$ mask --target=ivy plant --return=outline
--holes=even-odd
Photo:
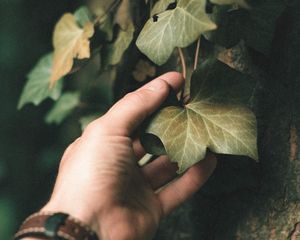
[[[209,43],[213,46],[229,48],[243,41],[250,47],[263,53],[267,52],[262,41],[258,41],[259,36],[264,36],[264,43],[275,29],[269,28],[268,22],[275,21],[280,8],[268,8],[272,1],[266,0],[257,5],[257,1],[233,0],[143,0],[139,1],[119,0],[87,0],[86,5],[81,7],[73,13],[65,13],[56,24],[53,34],[53,52],[43,56],[29,74],[18,105],[19,109],[29,103],[37,105],[49,98],[56,102],[45,118],[48,124],[59,124],[74,111],[79,112],[78,120],[84,128],[89,122],[98,117],[114,103],[111,93],[116,85],[117,74],[125,70],[132,71],[131,77],[139,86],[166,69],[180,70],[187,81],[179,94],[171,94],[168,100],[144,125],[141,141],[147,151],[155,155],[167,154],[171,160],[177,163],[180,174],[204,158],[208,151],[224,154],[244,155],[258,161],[257,144],[257,126],[255,114],[251,109],[249,103],[256,85],[255,80],[249,75],[235,70],[212,54],[205,58],[201,57],[202,46],[201,39]],[[253,21],[264,18],[268,16],[262,29],[255,30],[256,35],[250,36]],[[128,60],[132,55],[137,56],[133,64]],[[237,26],[233,31],[231,26]]]

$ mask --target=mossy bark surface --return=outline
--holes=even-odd
[[[259,131],[259,141],[260,163],[258,164],[247,158],[224,156],[219,156],[219,161],[216,171],[205,186],[187,203],[166,219],[157,234],[156,240],[166,239],[203,240],[300,240],[300,158],[299,149],[300,125],[300,3],[296,1],[289,1],[287,7],[281,15],[277,22],[275,35],[270,56],[266,57],[243,46],[230,50],[230,64],[241,71],[250,72],[259,82],[253,103],[257,116]]]

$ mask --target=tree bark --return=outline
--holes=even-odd
[[[250,159],[238,157],[219,156],[219,164],[214,174],[201,191],[191,200],[165,220],[157,235],[156,240],[168,239],[226,240],[300,240],[300,159],[298,145],[300,124],[300,1],[288,1],[288,6],[278,21],[271,56],[267,58],[255,52],[242,47],[238,50],[231,51],[231,57],[235,58],[232,64],[241,70],[250,72],[259,82],[253,104],[256,110],[259,130],[258,139],[260,158],[260,163],[256,164]]]

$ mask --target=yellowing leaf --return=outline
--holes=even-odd
[[[132,19],[130,11],[130,1],[128,0],[123,0],[118,9],[114,21],[119,27],[119,32],[117,37],[115,41],[111,44],[110,44],[106,47],[104,55],[104,59],[106,59],[106,64],[109,65],[114,65],[118,64],[121,60],[125,51],[127,50],[133,40],[135,28]]]
[[[159,65],[163,64],[168,60],[172,53],[174,48],[177,47],[183,48],[188,46],[196,40],[204,32],[212,30],[216,28],[216,26],[209,18],[205,11],[206,0],[178,0],[178,1],[174,9],[171,9],[158,14],[149,19],[139,36],[136,43],[139,49],[154,62]],[[156,4],[161,4],[161,2],[166,0],[162,0]],[[167,1],[168,4],[171,1]]]
[[[106,14],[110,8],[114,5],[115,5],[116,0],[88,0],[88,5],[91,10],[95,16],[100,17],[101,17],[100,21],[106,18]],[[103,19],[101,18],[103,17]]]
[[[246,107],[244,103],[251,97],[254,85],[254,81],[247,81],[248,79],[241,74],[231,69],[227,66],[219,62],[215,62],[196,71],[193,76],[191,92],[191,101],[183,107],[177,106],[169,106],[161,110],[152,120],[146,131],[146,136],[142,137],[142,142],[148,152],[154,154],[160,154],[164,152],[168,155],[172,161],[178,163],[179,171],[181,173],[205,157],[207,148],[216,153],[240,155],[245,155],[257,160],[258,156],[257,149],[257,133],[256,118],[253,112]],[[153,135],[159,138],[163,146],[159,145],[157,139]],[[160,150],[162,146],[164,151]]]
[[[114,65],[118,64],[121,60],[125,51],[126,51],[133,39],[134,33],[134,27],[133,24],[129,25],[126,31],[123,31],[121,28],[119,34],[116,40],[113,44],[109,44],[107,48],[108,50],[107,59],[107,63],[110,65]]]
[[[131,15],[130,2],[129,0],[122,0],[122,2],[120,5],[120,6],[117,11],[115,21],[118,25],[119,24],[122,29],[125,30],[128,28],[133,27],[130,25],[133,25],[132,19]]]
[[[67,13],[60,19],[55,28],[53,38],[54,52],[53,69],[51,79],[51,86],[60,78],[65,75],[69,73],[72,68],[73,64],[75,58],[82,59],[90,57],[90,44],[89,39],[93,36],[94,32],[94,27],[92,23],[88,22],[85,24],[83,29],[78,26],[74,15]]]
[[[154,77],[156,73],[156,68],[153,66],[147,61],[143,60],[139,60],[139,61],[136,66],[134,71],[133,72],[133,76],[136,81],[141,82],[145,81],[148,76],[150,77]]]

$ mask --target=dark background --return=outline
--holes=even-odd
[[[39,107],[27,106],[19,112],[16,107],[21,92],[26,80],[26,75],[35,64],[40,57],[52,49],[51,39],[54,26],[57,21],[64,12],[73,11],[79,6],[81,1],[41,0],[0,0],[0,7],[0,82],[0,102],[1,106],[0,121],[0,239],[9,239],[23,219],[43,205],[49,197],[59,160],[64,149],[71,140],[79,131],[79,126],[75,126],[71,134],[62,131],[63,127],[48,126],[44,123],[43,116],[53,102],[47,101]]]
[[[257,53],[250,56],[256,59],[255,73],[261,82],[261,93],[257,100],[259,108],[259,136],[261,161],[259,178],[245,162],[231,164],[228,158],[219,162],[215,175],[205,189],[213,189],[214,193],[199,192],[193,200],[175,213],[163,227],[157,239],[200,239],[233,240],[238,232],[241,239],[287,239],[287,235],[293,236],[299,224],[300,174],[299,150],[292,161],[290,157],[290,144],[298,144],[298,137],[294,143],[289,141],[293,130],[295,136],[300,136],[299,94],[300,90],[299,72],[300,6],[299,1],[285,0],[289,4],[276,25],[276,33],[272,43],[272,50],[269,58],[262,57]],[[46,202],[52,188],[60,158],[65,148],[80,132],[80,125],[69,119],[58,127],[45,125],[43,117],[50,108],[53,102],[47,101],[38,107],[27,106],[20,111],[16,110],[19,97],[26,80],[26,75],[41,56],[52,50],[51,41],[53,27],[63,13],[74,10],[81,5],[81,1],[51,0],[0,0],[0,102],[1,106],[0,123],[0,240],[9,239],[24,218],[34,212]],[[261,27],[265,33],[263,22],[258,19],[260,23],[253,27],[254,33],[247,29],[251,40],[256,37],[263,43],[268,42],[255,31]],[[275,0],[263,0],[273,7]],[[262,11],[261,15],[266,16],[269,23],[269,16]],[[257,184],[257,178],[261,184]]]

